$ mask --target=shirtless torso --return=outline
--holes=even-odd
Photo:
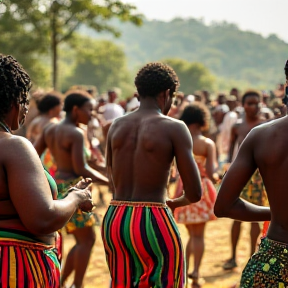
[[[60,124],[51,124],[47,125],[38,141],[35,145],[35,148],[40,156],[47,146],[52,154],[57,165],[57,169],[58,177],[65,179],[73,178],[81,176],[85,178],[91,178],[93,182],[106,185],[108,181],[107,178],[100,173],[89,166],[85,157],[85,151],[86,144],[85,142],[87,138],[83,129],[78,127],[67,119],[64,119]]]
[[[165,203],[167,196],[167,181],[172,160],[176,157],[177,165],[184,184],[184,191],[188,198],[195,197],[195,191],[199,191],[199,182],[195,181],[198,176],[197,168],[192,156],[192,144],[188,129],[183,122],[166,116],[156,110],[150,109],[145,109],[144,102],[140,108],[136,111],[115,120],[109,131],[108,137],[107,154],[107,165],[111,170],[113,180],[115,187],[114,199],[118,200],[160,202]]]
[[[26,138],[32,142],[33,143],[35,143],[38,138],[41,134],[45,126],[50,123],[58,123],[59,121],[59,119],[55,117],[52,118],[47,115],[40,115],[35,118],[32,121],[28,127],[27,130]]]
[[[231,162],[233,158],[233,156],[235,149],[236,145],[236,149],[240,147],[241,144],[250,131],[255,127],[265,122],[265,120],[261,118],[257,118],[251,121],[244,118],[245,119],[241,119],[237,120],[236,124],[232,127],[231,132],[231,141],[229,157],[229,162]]]
[[[288,125],[288,117],[286,117],[266,123],[253,129],[243,143],[235,160],[228,171],[225,177],[215,205],[217,216],[223,216],[245,221],[267,221],[271,219],[271,223],[267,235],[271,239],[282,242],[287,243],[288,235],[288,220],[287,211],[288,195],[285,191],[287,190],[287,176],[288,166],[287,149],[288,137],[286,132]],[[268,197],[270,208],[256,206],[249,203],[241,201],[238,197],[242,189],[254,172],[258,166],[265,185]],[[232,176],[237,174],[237,178]]]

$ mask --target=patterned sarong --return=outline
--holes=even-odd
[[[37,242],[32,238],[14,232],[4,231],[1,228],[0,235],[0,288],[60,288],[60,265],[52,246]]]
[[[73,232],[75,229],[80,228],[88,227],[92,226],[96,223],[94,214],[91,212],[92,213],[83,212],[79,209],[77,209],[77,210],[73,215],[66,225],[65,224],[66,231],[68,234]],[[71,179],[65,180],[57,178],[57,172],[56,174],[56,181],[58,189],[58,199],[62,199],[66,197],[68,194],[68,189],[72,186],[76,185],[82,178],[83,177],[79,177],[75,179]]]
[[[240,197],[249,202],[256,205],[261,206],[267,206],[269,205],[265,187],[260,173],[258,169],[257,169],[248,182],[241,193]]]
[[[241,281],[240,288],[246,288],[259,287],[284,288],[288,287],[288,244],[277,242],[266,237],[262,238],[260,246],[259,251],[254,254],[250,259],[243,271]]]
[[[112,284],[111,288],[128,288],[132,287],[145,288],[179,288],[184,287],[185,277],[185,268],[183,250],[179,232],[172,215],[166,205],[161,203],[153,203],[122,201],[112,200],[110,205],[103,220],[102,227],[102,237],[106,254],[106,258],[112,280]]]
[[[57,170],[57,166],[55,161],[49,149],[46,149],[43,153],[40,158],[42,163],[44,167],[49,173],[52,177],[56,177],[55,176]]]

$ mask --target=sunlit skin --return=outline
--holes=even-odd
[[[237,144],[239,146],[245,138],[250,131],[250,130],[256,126],[265,122],[265,119],[260,117],[259,113],[260,109],[259,105],[260,101],[259,97],[255,96],[248,96],[245,100],[244,104],[243,106],[245,111],[245,115],[244,119],[242,119],[238,120],[236,124],[232,127],[231,134],[231,140],[229,156],[229,160],[227,161],[231,162],[232,160],[235,145]]]
[[[193,272],[187,276],[193,279],[193,283],[192,287],[195,288],[199,287],[198,281],[199,275],[199,270],[205,248],[204,237],[204,233],[206,222],[201,223],[193,224],[187,224],[185,225],[189,234],[189,238],[186,247],[186,269],[188,273],[189,267],[189,263],[191,254],[194,254],[194,265]],[[211,139],[207,138],[202,135],[201,126],[197,123],[187,126],[190,132],[193,140],[193,154],[199,156],[206,157],[205,170],[208,177],[211,181],[215,180],[215,172],[218,167],[216,156],[216,148],[215,144]]]
[[[87,125],[92,118],[94,112],[95,104],[93,100],[86,100],[83,105],[79,107],[74,105],[71,112],[67,113],[65,119],[58,124],[51,124],[45,127],[42,134],[36,142],[35,147],[40,156],[47,146],[54,157],[57,167],[58,179],[74,179],[80,176],[87,178],[91,178],[94,183],[108,185],[108,179],[100,173],[89,166],[84,156],[84,150],[86,138],[85,131],[79,127],[79,124]],[[82,288],[82,283],[96,237],[93,226],[86,226],[88,227],[78,228],[71,232],[75,238],[76,242],[73,248],[69,251],[61,277],[61,285],[63,285],[70,274],[74,271],[74,279],[73,284],[75,288]]]
[[[245,98],[243,105],[245,111],[245,115],[243,119],[238,120],[236,124],[232,127],[231,134],[229,158],[229,162],[231,162],[233,157],[235,147],[236,143],[239,147],[249,132],[255,127],[265,122],[265,119],[260,117],[259,110],[260,98],[254,95],[250,95]],[[239,239],[241,227],[241,221],[234,221],[231,230],[232,257],[229,261],[236,259],[236,247]],[[260,228],[258,223],[251,223],[250,238],[250,253],[251,255],[255,252],[257,240],[259,236],[260,232]],[[238,175],[236,173],[237,177],[234,177],[238,179]],[[247,179],[246,184],[249,179]]]
[[[60,119],[60,113],[62,109],[62,104],[56,106],[51,109],[46,113],[35,117],[28,126],[27,128],[26,137],[28,139],[33,143],[35,143],[38,138],[41,134],[45,126],[50,123],[58,123]]]
[[[29,141],[22,137],[11,135],[2,126],[0,132],[0,144],[1,150],[6,152],[0,154],[0,215],[10,215],[14,217],[2,218],[0,222],[0,227],[10,229],[16,228],[21,230],[30,232],[41,242],[49,244],[54,244],[56,231],[62,227],[72,215],[79,204],[91,198],[91,193],[87,191],[86,193],[81,190],[77,193],[71,192],[65,201],[53,201],[50,188],[43,170],[43,167],[35,150]],[[13,131],[19,129],[24,122],[28,111],[28,102],[18,104],[13,104],[11,110],[2,120],[8,128]],[[26,199],[24,206],[23,199]]]
[[[172,98],[169,90],[160,93],[156,99],[152,97],[140,97],[140,106],[138,110],[115,120],[110,129],[108,134],[107,151],[107,164],[109,172],[109,176],[115,185],[114,199],[119,200],[160,202],[164,203],[167,199],[167,180],[173,158],[176,158],[177,166],[184,184],[185,195],[179,198],[166,202],[173,209],[179,206],[199,201],[201,194],[201,186],[197,167],[192,155],[192,140],[186,125],[182,122],[166,116],[172,104]]]
[[[92,179],[92,181],[101,184],[107,184],[108,182],[107,178],[95,170],[88,166],[84,158],[83,151],[85,143],[85,137],[83,129],[79,128],[77,124],[81,123],[87,125],[91,119],[94,112],[94,101],[88,101],[81,107],[74,106],[73,110],[70,115],[66,115],[66,118],[59,124],[52,124],[45,128],[41,136],[35,144],[36,151],[41,155],[46,148],[49,148],[56,162],[58,173],[63,174],[67,180],[68,177],[88,177]]]

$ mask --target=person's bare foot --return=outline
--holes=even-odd
[[[193,280],[198,280],[199,278],[199,274],[195,272],[194,272],[187,274],[187,277]]]
[[[202,286],[201,284],[200,286],[199,279],[199,274],[197,272],[193,272],[187,275],[187,277],[191,279],[192,279],[192,283],[191,288],[201,288]]]
[[[235,259],[232,258],[228,260],[223,264],[222,268],[225,270],[231,270],[235,268],[236,266],[237,268],[237,264],[235,260]]]

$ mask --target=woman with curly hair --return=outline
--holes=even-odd
[[[192,253],[194,254],[194,271],[187,276],[193,280],[192,288],[200,287],[198,282],[199,276],[199,270],[204,251],[204,232],[205,226],[208,221],[216,219],[213,211],[216,198],[216,191],[212,182],[216,181],[218,176],[215,172],[218,166],[216,158],[216,150],[215,143],[210,139],[203,136],[202,132],[208,128],[209,112],[205,106],[198,102],[194,102],[185,108],[180,119],[186,124],[191,134],[193,141],[193,153],[201,176],[202,190],[202,197],[200,201],[183,207],[177,208],[174,213],[175,218],[178,223],[185,224],[189,234],[189,239],[186,248],[186,268],[188,273],[189,265],[189,260]],[[179,179],[177,191],[183,191],[183,185],[181,179]]]
[[[76,184],[76,188],[71,188],[66,198],[62,200],[55,200],[57,196],[56,184],[51,176],[44,170],[40,160],[33,146],[27,139],[12,134],[12,131],[19,129],[24,122],[28,111],[28,93],[31,86],[30,77],[20,64],[11,56],[0,55],[0,182],[0,287],[5,288],[30,288],[39,287],[58,288],[60,280],[60,268],[55,249],[56,231],[65,225],[78,207],[88,211],[93,207],[91,201],[91,192],[86,188],[92,182],[88,179]]]

